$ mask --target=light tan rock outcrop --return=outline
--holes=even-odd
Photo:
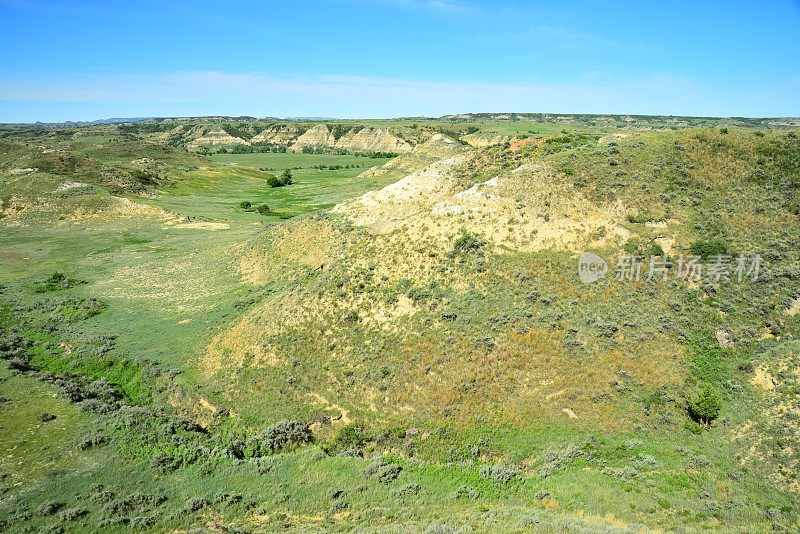
[[[334,147],[336,142],[335,138],[326,124],[318,124],[299,136],[290,147],[291,151],[299,152],[305,147]]]
[[[413,147],[408,142],[393,134],[388,129],[368,127],[364,128],[351,130],[343,135],[336,143],[336,147],[354,151],[364,151],[387,152],[403,153],[411,151]]]
[[[225,131],[221,126],[211,126],[206,132],[188,142],[186,146],[191,150],[206,146],[224,146],[248,144],[248,142],[240,138],[232,136]]]

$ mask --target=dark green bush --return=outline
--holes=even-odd
[[[345,450],[354,450],[361,449],[366,443],[369,438],[361,425],[351,423],[341,428],[332,442],[325,448],[326,452],[330,454]]]
[[[38,293],[42,293],[66,289],[68,289],[80,284],[84,284],[87,282],[84,281],[68,277],[63,273],[58,272],[54,272],[53,274],[40,283],[39,283],[34,286],[34,290]]]
[[[252,206],[252,204],[248,201],[243,201],[239,203],[239,208],[246,209],[250,209]]]
[[[273,175],[269,175],[267,178],[267,183],[271,188],[282,187],[287,186],[293,184],[293,177],[292,173],[290,169],[285,169],[279,178]]]
[[[449,254],[451,257],[460,254],[465,254],[479,251],[486,243],[486,241],[475,235],[465,232],[458,237],[454,242],[453,246]]]
[[[720,239],[712,239],[708,240],[697,240],[690,245],[689,251],[694,255],[700,256],[705,259],[714,256],[726,254],[728,251],[728,245]]]
[[[264,215],[272,213],[270,208],[267,204],[260,204],[256,209],[258,213]]]
[[[723,404],[723,400],[721,395],[717,388],[707,383],[702,386],[701,390],[696,396],[689,400],[688,410],[691,417],[696,421],[705,425],[709,424],[718,417]]]
[[[665,257],[665,252],[660,244],[654,242],[647,248],[647,256],[654,257],[658,256]]]

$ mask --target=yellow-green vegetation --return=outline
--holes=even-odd
[[[225,530],[255,532],[458,532],[706,530],[724,532],[794,531],[800,526],[798,363],[800,324],[800,133],[767,129],[767,122],[661,117],[468,115],[428,120],[309,122],[170,120],[75,128],[5,128],[0,142],[0,531]],[[614,279],[615,259],[624,254],[669,261],[688,254],[709,261],[721,255],[761,257],[761,276],[738,279]],[[578,254],[589,249],[611,263],[607,278],[586,285],[577,277]]]

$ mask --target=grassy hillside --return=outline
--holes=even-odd
[[[800,357],[800,139],[796,130],[744,128],[707,119],[572,117],[567,125],[542,117],[461,116],[429,121],[364,122],[405,138],[414,149],[399,156],[353,151],[286,152],[290,145],[230,150],[186,151],[187,136],[214,123],[155,124],[4,130],[0,162],[0,531],[154,530],[456,532],[707,530],[725,532],[794,531],[800,526],[798,467],[798,361]],[[680,278],[679,257],[729,261],[731,278]],[[586,285],[578,277],[578,256],[588,250],[609,261],[607,278]],[[639,280],[616,280],[617,259],[639,255],[644,265]],[[223,130],[248,142],[272,122],[235,121]],[[738,257],[760,259],[759,276],[735,276]],[[650,259],[672,263],[664,279],[646,277]],[[269,186],[288,169],[291,185]]]

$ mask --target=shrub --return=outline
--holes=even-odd
[[[252,206],[252,204],[248,201],[243,201],[239,203],[239,208],[246,209],[250,209]]]
[[[58,272],[54,272],[53,274],[40,283],[39,283],[34,286],[34,290],[38,293],[43,293],[71,288],[77,285],[87,283],[84,281],[68,277],[64,273]]]
[[[132,179],[138,182],[143,185],[154,185],[159,182],[159,178],[158,174],[150,170],[144,169],[135,169],[130,171],[130,175]]]
[[[630,466],[618,467],[612,467],[608,466],[602,469],[602,473],[606,475],[614,477],[624,481],[629,481],[633,479],[638,475],[637,470]]]
[[[294,447],[311,442],[313,438],[307,424],[296,421],[280,421],[266,430],[261,438],[262,445],[268,452],[275,452]]]
[[[691,244],[689,250],[692,254],[706,258],[713,256],[726,254],[728,251],[728,247],[726,243],[719,239],[713,239],[709,240],[697,240]]]
[[[181,465],[181,460],[173,456],[162,453],[156,453],[150,460],[149,465],[158,471],[164,473],[178,469]]]
[[[464,527],[458,527],[451,525],[447,523],[436,523],[428,526],[424,533],[425,534],[466,534],[467,532],[471,532],[471,529]]]
[[[636,224],[643,224],[655,220],[655,216],[647,211],[641,211],[635,214],[631,213],[627,214],[627,218],[628,222]]]
[[[15,371],[22,373],[35,370],[31,363],[30,357],[26,353],[25,355],[11,357],[7,361],[7,365],[10,370]]]
[[[81,450],[87,450],[96,447],[104,445],[108,442],[108,438],[103,435],[97,435],[86,438],[77,446]]]
[[[382,456],[374,459],[372,463],[365,469],[363,473],[366,478],[374,479],[382,483],[387,484],[397,478],[402,470],[402,466],[392,463],[387,462]]]
[[[469,486],[462,485],[454,492],[452,497],[456,500],[461,499],[474,500],[479,498],[479,493],[473,488]]]
[[[351,423],[341,428],[334,439],[324,450],[329,454],[341,451],[352,450],[360,450],[365,444],[369,438],[361,425]]]
[[[406,484],[392,491],[392,495],[399,497],[404,497],[417,495],[423,488],[418,484],[412,483],[410,484]]]
[[[290,169],[285,169],[279,178],[273,175],[268,176],[267,180],[267,184],[272,188],[288,186],[293,184],[293,177],[292,173]]]
[[[616,324],[608,322],[610,323],[599,323],[597,326],[599,335],[603,337],[612,337],[618,332],[619,328]]]
[[[485,465],[480,468],[479,474],[483,478],[497,484],[507,484],[513,480],[518,479],[521,473],[517,467],[504,464],[495,464],[491,465]]]
[[[80,508],[72,508],[61,511],[58,515],[61,520],[65,522],[72,521],[84,516],[88,513],[86,509]]]
[[[335,514],[342,511],[347,510],[350,506],[348,502],[342,501],[336,501],[332,503],[329,509],[329,514]]]
[[[193,498],[186,501],[185,509],[189,512],[196,512],[203,509],[207,507],[211,504],[207,499],[201,498]]]
[[[33,343],[30,339],[16,335],[4,336],[0,333],[0,359],[8,360],[15,357],[20,357],[27,356],[27,349],[33,346]]]
[[[659,243],[653,242],[647,250],[647,256],[653,257],[658,256],[665,257],[665,252],[662,247]]]
[[[272,213],[270,207],[266,204],[261,204],[256,208],[258,213],[264,215]]]
[[[41,504],[36,510],[36,514],[40,516],[49,516],[53,515],[59,511],[63,507],[63,503],[52,501]]]
[[[241,502],[243,498],[242,495],[238,494],[221,493],[216,499],[217,503],[228,505],[233,505]]]
[[[465,232],[456,239],[450,252],[450,256],[454,256],[458,254],[465,254],[477,251],[487,243],[479,237],[469,233]]]
[[[688,410],[691,417],[698,422],[707,425],[717,418],[721,410],[723,403],[722,397],[718,390],[713,385],[706,383],[702,387],[700,392],[696,396],[689,400]]]
[[[89,496],[89,500],[96,503],[107,503],[113,501],[115,497],[115,492],[105,489],[102,484],[97,484],[91,487],[91,492],[92,492]]]
[[[141,530],[145,530],[155,525],[156,521],[156,518],[151,516],[136,516],[131,518],[129,524],[132,529]]]

